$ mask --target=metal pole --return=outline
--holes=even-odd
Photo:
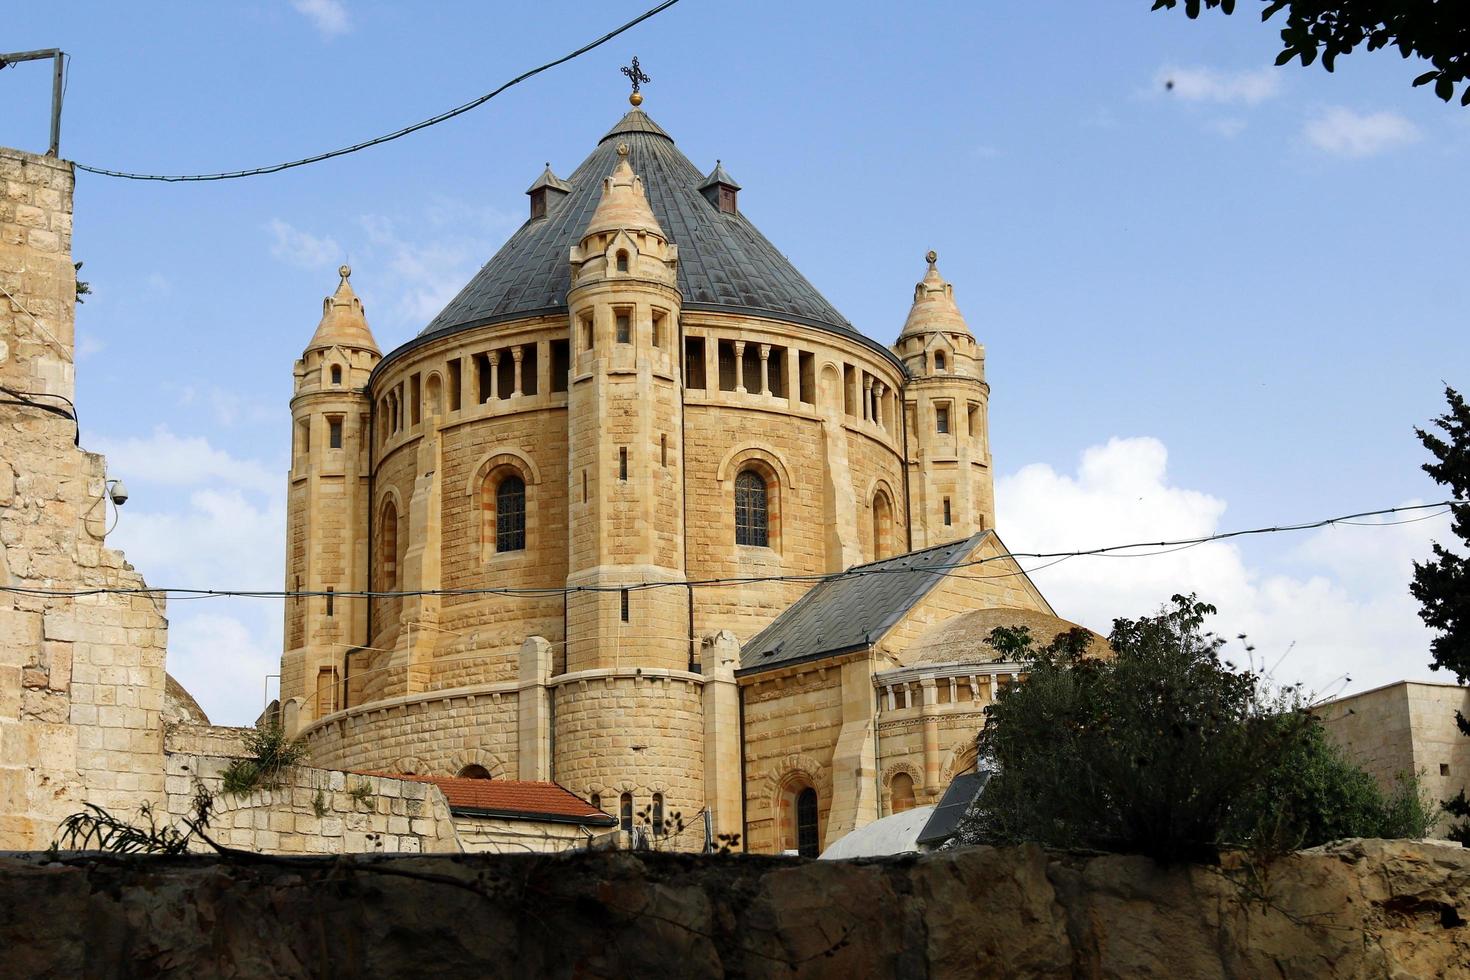
[[[53,86],[49,155],[53,157],[59,157],[60,122],[62,105],[64,56],[61,51],[57,50],[53,58]]]

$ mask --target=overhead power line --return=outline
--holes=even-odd
[[[968,569],[995,562],[1027,558],[1048,560],[1046,565],[984,577],[1002,577],[1033,572],[1075,557],[1150,557],[1209,543],[1242,537],[1317,529],[1338,524],[1379,527],[1412,522],[1424,517],[1395,522],[1362,522],[1358,519],[1437,509],[1470,506],[1470,502],[1452,499],[1439,502],[1377,509],[1299,523],[1230,531],[1189,538],[1128,543],[1081,550],[1048,552],[1010,552],[958,562],[890,567],[892,559],[835,573],[733,577],[593,586],[530,588],[478,588],[389,591],[242,590],[159,587],[52,589],[12,585],[0,587],[0,592],[35,596],[74,597],[109,594],[142,594],[184,599],[225,597],[244,598],[295,599],[331,596],[335,599],[494,595],[519,598],[542,598],[583,593],[609,593],[667,588],[710,588],[763,583],[794,583],[815,584],[872,575],[930,572],[954,576]],[[1167,549],[1141,552],[1137,549]]]
[[[76,163],[77,169],[98,175],[139,181],[194,182],[227,180],[275,173],[343,156],[386,143],[449,120],[479,107],[510,88],[543,72],[572,60],[595,49],[676,4],[680,0],[666,0],[617,28],[563,56],[520,74],[491,91],[459,106],[390,133],[351,145],[284,163],[244,170],[204,174],[176,175],[147,174],[118,171]]]

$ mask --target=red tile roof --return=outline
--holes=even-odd
[[[544,820],[581,823],[591,826],[611,826],[617,824],[615,819],[555,782],[523,781],[383,773],[374,772],[365,774],[433,784],[443,792],[453,812],[506,817],[511,819]]]

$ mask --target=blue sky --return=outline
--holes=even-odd
[[[1013,550],[1072,548],[1294,521],[1439,497],[1411,429],[1442,409],[1442,382],[1470,389],[1470,279],[1463,271],[1470,113],[1408,86],[1419,66],[1382,52],[1341,59],[1337,72],[1273,66],[1277,34],[1248,7],[1232,18],[1149,12],[1149,2],[793,3],[685,1],[606,47],[521,85],[469,115],[381,148],[283,174],[212,184],[135,183],[78,175],[74,250],[95,293],[79,310],[78,400],[85,446],[105,452],[134,493],[112,538],[156,585],[280,588],[290,372],[345,258],[384,350],[412,337],[525,217],[525,190],[546,162],[568,174],[627,107],[619,67],[635,52],[652,78],[645,107],[701,167],[719,158],[742,184],[741,207],[854,324],[884,342],[895,338],[931,247],[988,355],[1000,531]],[[649,3],[395,4],[357,0],[262,0],[229,4],[51,4],[7,12],[6,49],[60,46],[72,55],[61,141],[64,157],[113,169],[187,173],[269,164],[373,136],[462,102],[629,19]],[[1222,633],[1247,632],[1278,677],[1330,693],[1428,673],[1425,634],[1405,593],[1410,561],[1449,527],[1444,518],[1386,528],[1352,528],[1202,547],[1164,558],[1072,560],[1035,576],[1061,613],[1105,631],[1112,616],[1143,614],[1183,588],[1219,604]],[[170,667],[218,722],[250,721],[279,654],[279,603],[196,600],[171,604]],[[50,74],[38,64],[0,72],[0,144],[43,150]]]

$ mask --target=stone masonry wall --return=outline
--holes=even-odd
[[[103,544],[111,506],[105,499],[106,461],[77,447],[76,423],[21,400],[66,410],[74,393],[74,275],[70,251],[73,177],[70,163],[0,148],[0,386],[0,547],[0,586],[40,590],[139,589],[146,585],[120,555]],[[0,847],[47,847],[59,820],[88,801],[122,813],[163,798],[164,602],[146,595],[99,594],[77,597],[5,592],[0,599]]]
[[[443,793],[431,784],[303,767],[291,771],[284,786],[236,796],[223,792],[221,775],[232,759],[228,757],[181,754],[169,754],[167,764],[168,813],[176,819],[190,812],[191,801],[200,785],[214,794],[214,809],[207,833],[218,844],[268,854],[459,853],[462,849]],[[195,849],[207,853],[210,847],[200,840]]]
[[[0,857],[0,943],[15,976],[317,977],[336,976],[927,978],[1192,978],[1333,977],[1342,980],[1467,976],[1470,967],[1470,850],[1395,841],[1350,841],[1288,857],[1252,876],[1238,856],[1227,856],[1221,866],[1162,869],[1138,857],[1052,855],[1035,848],[978,848],[890,860],[815,862],[794,859],[611,853],[322,858],[230,863],[211,858]]]

